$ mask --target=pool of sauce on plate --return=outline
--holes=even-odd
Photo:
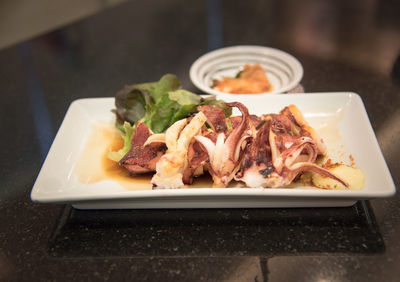
[[[123,142],[121,138],[121,132],[115,128],[113,124],[102,122],[96,122],[92,124],[91,133],[85,144],[75,167],[75,173],[79,182],[86,184],[92,184],[104,181],[111,181],[116,182],[124,188],[128,190],[152,190],[151,180],[153,173],[132,176],[126,169],[118,165],[118,163],[107,158],[108,151],[116,151],[123,147]],[[189,185],[185,185],[185,188],[212,188],[212,178],[207,172],[206,174],[194,178],[193,184]],[[242,184],[232,180],[228,187],[244,187]]]
[[[127,170],[119,166],[118,163],[107,158],[108,152],[118,150],[123,147],[123,142],[121,138],[121,132],[115,128],[113,124],[109,123],[104,123],[96,122],[92,124],[91,133],[84,147],[75,167],[75,173],[79,182],[86,184],[92,184],[104,181],[111,181],[116,182],[126,189],[131,190],[148,190],[152,189],[151,180],[152,175],[148,174],[136,176],[135,177],[131,176]]]
[[[128,190],[152,190],[151,180],[153,173],[132,176],[125,168],[119,166],[117,162],[108,159],[107,154],[111,151],[116,151],[123,147],[123,141],[121,138],[121,132],[114,127],[111,123],[96,122],[92,124],[91,133],[85,144],[81,154],[75,167],[75,173],[79,182],[86,184],[92,184],[104,181],[111,181],[116,182],[124,188]],[[212,188],[212,177],[207,173],[195,178],[192,185],[185,185],[185,188]],[[233,180],[229,187],[236,187],[241,185]]]

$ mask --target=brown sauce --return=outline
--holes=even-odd
[[[96,122],[92,124],[91,133],[78,160],[75,170],[78,179],[81,183],[88,184],[93,184],[102,181],[108,180],[116,182],[126,189],[131,190],[146,190],[153,189],[150,182],[153,175],[149,174],[132,177],[127,170],[119,166],[118,163],[107,158],[108,151],[116,151],[123,146],[123,142],[121,138],[121,132],[116,129],[113,124]]]
[[[82,152],[75,167],[75,174],[80,182],[86,184],[92,184],[106,180],[116,182],[128,190],[152,190],[151,180],[153,173],[132,176],[126,169],[118,165],[118,163],[107,158],[108,152],[118,150],[123,147],[123,142],[121,138],[121,132],[115,128],[113,124],[109,123],[104,123],[96,122],[92,124],[91,133],[85,144]],[[194,178],[193,185],[185,185],[185,188],[212,188],[213,185],[211,176],[206,172],[205,174]],[[245,187],[242,183],[232,181],[228,187]]]

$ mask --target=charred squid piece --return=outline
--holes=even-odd
[[[190,120],[186,119],[180,120],[176,122],[169,128],[167,130],[165,134],[165,142],[167,146],[167,152],[158,161],[156,165],[156,172],[151,181],[154,188],[180,188],[184,186],[183,177],[188,164],[187,154],[190,143],[193,137],[197,135],[200,131],[207,119],[205,115],[201,112],[200,112]]]
[[[286,118],[280,115],[269,114],[271,115],[263,115],[261,120],[258,124],[253,122],[254,129],[253,132],[253,136],[250,144],[247,148],[243,159],[241,169],[235,177],[235,180],[245,182],[247,187],[278,187],[284,185],[284,180],[280,174],[276,170],[274,166],[273,161],[270,143],[270,139],[271,129],[290,138],[292,138],[292,136],[286,132],[290,131],[290,121]],[[290,145],[294,143],[291,141]]]
[[[183,181],[186,184],[192,184],[194,177],[201,175],[208,170],[209,156],[207,152],[201,144],[194,138],[189,146],[188,153],[188,167],[184,170]],[[226,120],[224,111],[220,108],[212,105],[203,105],[196,108],[203,113],[207,118],[207,123],[211,129],[207,129],[207,127],[203,125],[202,131],[199,135],[209,139],[215,144],[219,133],[228,133],[228,128]]]
[[[271,127],[269,135],[269,140],[271,151],[272,163],[274,167],[274,172],[273,177],[281,176],[281,180],[280,185],[288,185],[301,173],[307,171],[312,171],[333,179],[338,181],[348,188],[348,184],[334,175],[324,168],[318,166],[314,163],[319,152],[318,146],[312,138],[306,136],[302,137],[293,136],[286,134],[276,134]],[[275,186],[267,186],[270,187],[277,187]]]
[[[281,114],[276,115],[272,114],[263,116],[264,123],[256,127],[256,133],[253,133],[253,139],[247,150],[243,159],[241,171],[235,176],[235,180],[241,181],[245,182],[248,187],[281,187],[289,184],[301,173],[307,171],[312,171],[334,179],[342,183],[347,187],[346,183],[335,176],[327,170],[314,164],[319,152],[316,142],[310,136],[302,136],[295,132],[293,122],[288,117]]]
[[[271,124],[271,120],[264,120],[258,123],[252,131],[253,134],[250,143],[245,150],[242,162],[240,171],[235,175],[234,180],[241,181],[245,182],[248,187],[262,187],[265,185],[266,177],[275,170],[272,164],[271,153],[269,142],[269,132]]]
[[[299,174],[303,172],[310,171],[317,173],[323,176],[331,178],[339,182],[348,188],[349,186],[350,185],[343,180],[333,174],[328,170],[317,165],[313,163],[296,163],[296,164],[289,168],[285,168],[282,172],[281,174],[283,179],[285,179],[285,184],[284,185],[290,184]]]
[[[261,123],[263,123],[263,119],[262,118],[255,115],[249,115],[249,120],[248,127],[254,134],[256,126],[257,127],[260,126]],[[233,116],[235,117],[230,117],[226,119],[229,124],[231,129],[234,129],[240,125],[242,118],[241,116]]]
[[[292,121],[293,125],[292,126],[292,130],[297,131],[297,134],[301,136],[307,136],[314,140],[317,146],[318,150],[318,154],[325,155],[327,152],[327,148],[322,139],[319,135],[315,129],[310,126],[299,109],[293,104],[284,108],[280,113],[281,115],[285,116]]]
[[[225,115],[224,111],[220,108],[212,105],[201,105],[203,106],[198,106],[197,109],[203,113],[207,118],[207,123],[211,128],[214,132],[218,133],[222,132],[226,133],[228,131],[228,127],[226,122]]]
[[[244,151],[248,140],[251,136],[247,133],[249,122],[249,114],[247,109],[243,104],[236,102],[225,104],[230,107],[237,107],[241,111],[242,117],[240,122],[230,133],[226,138],[226,134],[222,132],[217,135],[217,139],[215,143],[210,139],[204,136],[195,136],[196,140],[201,144],[208,153],[210,165],[209,171],[213,179],[214,187],[226,187],[240,168],[240,166]]]
[[[206,171],[208,170],[208,161],[209,161],[207,153],[197,140],[193,138],[189,145],[188,154],[187,152],[188,165],[185,170],[183,174],[183,184],[192,184],[194,177],[202,175]],[[215,141],[216,139],[216,134],[210,130],[205,130],[200,134]]]
[[[153,133],[151,131],[143,122],[139,122],[136,127],[134,134],[131,141],[131,148],[129,152],[119,161],[119,165],[124,167],[132,174],[141,174],[154,171],[156,170],[156,164],[161,157],[166,152],[167,148],[164,142],[152,142],[151,144],[145,145],[146,141],[151,137]]]
[[[307,137],[302,137],[292,136],[288,134],[275,134],[271,129],[269,135],[269,140],[271,151],[272,162],[275,169],[279,174],[281,172],[284,166],[291,166],[293,163],[301,161],[302,162],[313,162],[316,160],[318,153],[318,149],[315,143],[311,138]]]

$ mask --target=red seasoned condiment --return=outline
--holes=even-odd
[[[243,71],[241,71],[236,78],[229,77],[225,77],[221,80],[214,80],[214,89],[224,93],[239,94],[257,94],[261,93],[270,92],[273,88],[268,79],[264,69],[258,64],[252,65],[245,64]]]

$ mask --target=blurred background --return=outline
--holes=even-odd
[[[2,0],[0,3],[0,49],[10,46],[23,41],[62,27],[66,25],[82,19],[106,9],[126,1],[127,0],[86,0],[82,1],[76,0],[37,0],[33,1],[21,0]]]
[[[181,12],[192,13],[197,7],[199,12],[194,14],[194,19],[208,21],[208,33],[209,49],[214,49],[220,46],[237,44],[232,38],[237,38],[236,33],[242,33],[244,41],[251,43],[260,43],[259,29],[263,29],[268,45],[276,45],[302,53],[331,60],[351,62],[355,66],[383,74],[390,74],[400,52],[400,20],[396,0],[317,1],[313,0],[299,1],[292,0],[272,1],[195,1],[188,7],[185,2],[176,0],[160,1],[148,0],[153,4],[158,2],[156,10],[142,12],[149,17],[162,17],[175,15],[173,10],[179,8]],[[132,2],[125,7],[131,10],[132,16],[137,17],[134,1],[122,0],[60,0],[56,1],[48,0],[27,1],[23,0],[1,0],[0,5],[0,50],[9,47],[29,39],[34,38],[106,10],[120,6],[125,2]],[[255,13],[265,13],[265,17],[255,17],[251,16]],[[236,25],[228,30],[223,28],[225,24]],[[207,15],[202,15],[203,7],[207,5]],[[83,31],[77,36],[90,36]],[[205,31],[195,31],[202,35]]]

